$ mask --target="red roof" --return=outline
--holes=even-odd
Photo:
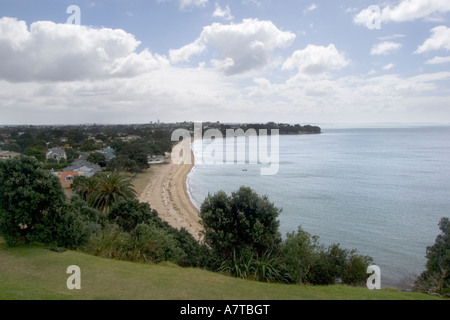
[[[75,171],[67,172],[62,171],[58,173],[59,175],[61,184],[64,189],[66,189],[71,188],[72,182],[73,184],[73,179],[75,176],[79,176],[79,172],[73,172]]]

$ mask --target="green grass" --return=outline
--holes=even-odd
[[[329,286],[306,286],[263,283],[238,279],[194,268],[183,268],[171,265],[151,265],[105,259],[73,251],[66,251],[62,253],[51,251],[41,246],[23,246],[9,249],[0,239],[0,299],[21,300],[168,300],[355,300],[362,299],[395,300],[436,299],[430,295],[403,292],[392,289],[385,289],[376,291],[339,285]],[[66,271],[69,265],[78,265],[81,269],[81,290],[68,290],[65,282],[69,276]]]

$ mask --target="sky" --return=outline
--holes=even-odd
[[[191,121],[250,122],[277,122],[306,124],[339,123],[450,123],[450,0],[359,0],[349,1],[311,0],[125,0],[1,0],[0,5],[0,125],[28,124],[32,125],[97,123],[112,124]]]

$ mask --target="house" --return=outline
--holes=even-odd
[[[73,171],[62,171],[58,173],[58,176],[63,189],[66,194],[66,195],[70,197],[72,195],[72,191],[71,187],[73,183],[75,177],[80,175],[79,172]]]
[[[114,155],[115,150],[114,149],[109,147],[110,148],[105,148],[101,151],[105,154],[105,157],[107,162],[115,158],[115,153]]]
[[[63,169],[64,172],[78,172],[79,176],[83,176],[89,178],[93,176],[97,173],[102,171],[101,167],[85,160],[77,160],[70,165],[70,166]]]
[[[93,152],[103,154],[105,157],[105,161],[108,162],[113,159],[115,158],[115,153],[114,155],[115,150],[114,149],[109,147],[110,148],[105,148],[101,150],[96,150]]]
[[[0,151],[0,160],[7,160],[12,159],[20,155],[20,153],[9,151]]]
[[[58,163],[63,159],[67,160],[67,156],[65,150],[61,148],[52,148],[54,149],[49,149],[46,155],[46,159],[48,160],[52,159],[57,161]]]
[[[86,162],[89,156],[90,155],[86,152],[82,152],[80,151],[76,153],[79,155],[79,158],[77,159],[82,160],[86,160]]]

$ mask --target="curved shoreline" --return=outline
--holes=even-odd
[[[161,219],[165,221],[175,228],[179,229],[184,228],[195,237],[199,241],[202,237],[203,226],[202,225],[199,211],[192,202],[187,189],[187,176],[195,165],[193,164],[184,164],[178,165],[173,163],[170,157],[164,164],[160,164],[152,175],[143,191],[139,196],[139,201],[149,203],[152,209],[157,211]],[[192,151],[192,160],[194,155]]]

